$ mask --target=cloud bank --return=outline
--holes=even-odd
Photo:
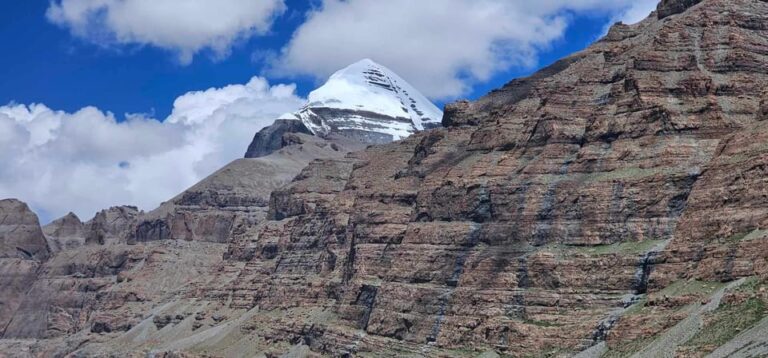
[[[563,36],[573,14],[608,16],[617,20],[639,20],[640,14],[647,16],[657,0],[549,0],[527,1],[493,0],[442,0],[438,1],[388,0],[323,0],[321,6],[309,12],[306,20],[272,62],[272,72],[279,75],[309,75],[323,79],[343,66],[363,58],[370,57],[394,70],[431,98],[443,99],[467,94],[473,84],[489,80],[493,76],[514,66],[535,66],[538,52]]]
[[[234,42],[256,35],[267,33],[271,28],[274,18],[285,10],[285,5],[283,0],[115,0],[53,0],[48,9],[46,15],[50,22],[68,29],[75,36],[101,45],[120,44],[150,45],[174,51],[182,63],[190,63],[195,54],[205,49],[210,49],[218,58],[227,56]]]
[[[72,211],[85,220],[99,210],[115,205],[135,205],[143,209],[152,209],[231,161],[242,156],[254,133],[269,124],[282,113],[294,111],[305,101],[296,95],[294,85],[270,85],[264,78],[254,77],[248,83],[188,93],[177,98],[172,114],[163,122],[140,115],[131,115],[119,122],[113,114],[90,106],[73,113],[53,110],[42,104],[9,104],[0,108],[0,198],[15,197],[27,202],[40,214],[43,221],[48,221]]]

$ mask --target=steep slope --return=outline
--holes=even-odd
[[[47,225],[43,229],[52,251],[73,250],[85,245],[111,245],[171,239],[216,242],[228,242],[234,229],[241,225],[254,226],[265,218],[270,195],[273,190],[288,183],[311,161],[320,158],[340,158],[350,151],[362,149],[365,144],[343,138],[330,137],[325,139],[298,132],[290,132],[281,137],[280,145],[269,155],[255,159],[242,159],[236,160],[163,204],[159,208],[147,213],[141,212],[135,207],[128,206],[114,207],[98,212],[93,219],[83,223],[71,213]]]
[[[293,119],[277,119],[273,124],[260,130],[256,133],[245,154],[245,158],[256,158],[266,156],[290,144],[286,137],[286,134],[300,133],[312,135],[312,133],[301,121]]]
[[[608,339],[608,350],[619,351],[630,341],[642,347],[639,337],[661,334],[686,316],[686,307],[706,300],[720,284],[703,280],[729,280],[764,273],[757,248],[766,246],[760,235],[751,235],[743,250],[731,256],[721,243],[678,259],[705,272],[694,276],[683,266],[663,268],[677,259],[678,245],[691,239],[685,232],[689,199],[704,198],[697,220],[711,220],[720,205],[716,189],[701,189],[723,152],[722,147],[730,137],[742,137],[760,147],[755,126],[762,127],[768,43],[765,25],[768,3],[753,0],[704,2],[666,1],[659,8],[670,12],[656,14],[638,25],[615,25],[604,40],[526,79],[516,80],[476,102],[463,102],[447,107],[444,124],[451,128],[413,136],[397,144],[375,147],[342,161],[316,163],[289,188],[273,194],[272,218],[278,220],[242,243],[233,242],[233,256],[248,262],[238,282],[259,282],[262,289],[236,291],[240,302],[267,309],[281,309],[284,333],[320,352],[338,354],[388,351],[453,355],[469,346],[514,355],[576,352]],[[334,318],[301,331],[287,322],[302,322],[301,306],[330,309]],[[752,231],[764,217],[752,206],[725,211],[724,220],[753,221],[742,230]],[[748,158],[762,164],[762,151],[726,160],[731,166],[722,169],[735,180],[748,168],[737,164]],[[743,187],[746,202],[762,205],[756,198],[763,191],[760,170],[755,170],[753,185]],[[702,267],[709,255],[720,260]],[[258,331],[273,338],[282,334]],[[696,220],[692,228],[707,228]],[[714,218],[711,226],[725,227]]]
[[[157,209],[140,217],[134,240],[142,242],[171,239],[226,243],[231,239],[233,231],[258,224],[265,218],[271,192],[288,183],[309,163],[317,159],[340,158],[350,151],[361,149],[365,144],[343,138],[330,137],[326,139],[299,133],[287,133],[283,137],[280,149],[266,156],[253,159],[249,158],[236,160],[162,205]]]
[[[245,154],[245,158],[256,158],[265,156],[289,144],[283,137],[287,134],[298,133],[311,134],[321,138],[331,139],[345,138],[347,142],[354,141],[364,144],[380,144],[402,139],[418,131],[439,127],[442,113],[437,107],[414,88],[392,71],[366,58],[334,73],[326,83],[309,94],[309,103],[297,112],[284,114],[272,124],[256,133]]]
[[[333,133],[373,143],[384,143],[404,138],[420,130],[438,127],[443,113],[419,92],[391,70],[367,58],[349,66],[333,74],[325,84],[309,94],[308,104],[295,114],[287,114],[280,119],[298,119],[317,136],[324,136]]]
[[[238,226],[227,243],[173,240],[143,241],[122,248],[101,246],[81,252],[60,253],[44,264],[32,297],[45,297],[44,292],[64,292],[47,301],[27,304],[57,313],[42,330],[39,325],[8,337],[47,338],[39,340],[0,340],[0,349],[47,355],[75,353],[84,356],[147,354],[182,351],[190,354],[236,356],[324,355],[329,356],[570,356],[583,352],[585,356],[698,356],[707,352],[765,355],[764,329],[768,294],[765,223],[768,207],[765,169],[768,159],[765,85],[768,80],[768,2],[757,0],[664,0],[657,13],[637,25],[615,25],[602,41],[527,78],[515,80],[477,101],[450,104],[442,121],[447,128],[418,133],[402,140],[340,157],[312,161],[290,184],[272,190],[263,213],[267,220]]]
[[[50,251],[42,231],[37,217],[29,208],[26,204],[17,200],[9,199],[4,200],[0,200],[0,258],[15,258],[37,260],[45,260],[50,256]]]
[[[50,251],[36,216],[27,205],[17,200],[11,199],[7,200],[0,200],[0,335],[4,335],[12,321],[16,312],[23,302],[30,286],[36,280],[36,273],[39,267],[50,256]]]

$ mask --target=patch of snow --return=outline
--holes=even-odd
[[[285,113],[279,117],[277,118],[280,120],[295,120],[299,119],[296,114],[292,113]]]
[[[368,111],[386,115],[393,117],[408,118],[412,121],[417,131],[425,128],[424,124],[436,124],[441,122],[442,112],[416,89],[395,73],[387,68],[369,59],[364,59],[334,73],[324,85],[309,94],[309,107],[319,107]]]
[[[324,85],[311,92],[308,97],[308,104],[297,113],[282,115],[281,119],[300,119],[314,134],[327,135],[334,127],[338,129],[355,129],[391,135],[395,141],[404,138],[416,132],[439,125],[443,114],[435,105],[399,76],[387,68],[369,59],[364,59],[334,73]],[[337,118],[318,118],[316,109],[334,109],[349,113]],[[368,112],[377,117],[391,118],[391,120],[382,120],[365,117]]]

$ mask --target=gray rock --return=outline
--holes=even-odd
[[[685,12],[689,8],[701,2],[703,0],[662,0],[657,8],[657,15],[659,19],[663,19],[667,17]]]
[[[29,207],[24,203],[15,199],[7,199],[5,200],[0,200],[0,258],[18,258],[36,260],[45,260],[50,256],[50,251],[46,240],[39,223],[37,215],[31,211]]]
[[[256,158],[268,155],[290,144],[284,139],[284,135],[290,133],[295,133],[312,134],[310,130],[299,120],[282,119],[278,119],[271,125],[262,129],[255,135],[253,140],[249,146],[244,158]]]
[[[131,206],[119,206],[100,211],[95,217],[86,224],[86,244],[98,244],[102,245],[113,244],[121,244],[131,240],[135,229],[139,214],[139,210],[135,207]]]
[[[74,249],[85,244],[85,226],[75,214],[70,212],[63,217],[58,219],[43,227],[43,232],[48,242],[50,248],[52,252]]]
[[[338,137],[334,135],[327,139],[299,132],[284,132],[281,139],[283,147],[265,156],[235,160],[195,185],[163,204],[157,209],[141,216],[136,227],[135,237],[129,242],[144,242],[170,240],[200,241],[222,243],[229,242],[233,232],[242,227],[251,227],[265,219],[270,200],[270,195],[274,190],[287,184],[313,160],[331,158],[341,158],[350,151],[362,149],[366,144],[357,141]]]

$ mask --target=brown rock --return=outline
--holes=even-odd
[[[259,191],[253,177],[223,175],[227,180],[210,180],[178,197],[138,225],[149,224],[134,246],[111,245],[61,252],[43,266],[26,303],[11,322],[13,336],[42,338],[35,347],[71,347],[66,343],[98,334],[99,341],[75,346],[73,354],[98,355],[147,351],[187,351],[246,356],[287,354],[452,356],[493,351],[501,355],[571,355],[605,340],[612,351],[664,334],[691,314],[685,307],[716,303],[714,282],[696,286],[697,280],[724,281],[768,273],[766,182],[768,127],[759,120],[768,76],[767,2],[750,0],[707,0],[700,3],[667,0],[660,5],[659,15],[634,25],[615,25],[606,39],[527,78],[515,80],[475,102],[459,102],[446,110],[446,128],[420,133],[404,140],[351,154],[301,162],[291,183]],[[293,142],[295,153],[308,153],[311,137]],[[123,317],[133,329],[118,333],[112,317]],[[243,179],[246,192],[227,184]],[[744,297],[727,294],[724,303],[733,303]],[[240,173],[229,166],[224,173]]]

